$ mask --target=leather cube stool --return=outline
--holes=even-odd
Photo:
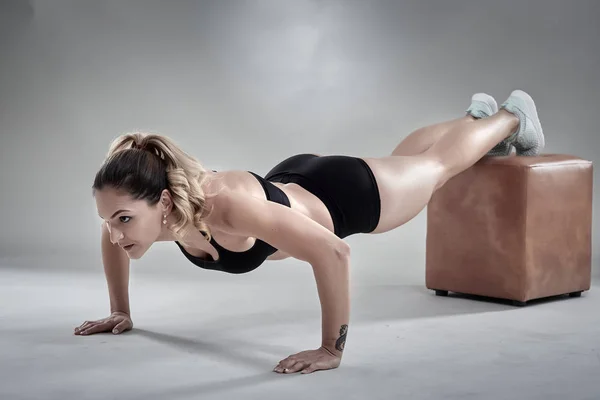
[[[545,154],[536,157],[513,156],[483,158],[473,166],[451,179],[433,195],[427,210],[426,261],[426,288],[435,290],[437,295],[447,295],[449,291],[465,294],[510,300],[516,305],[525,305],[528,300],[566,294],[576,297],[591,287],[591,250],[593,171],[592,162],[574,156],[559,154]]]

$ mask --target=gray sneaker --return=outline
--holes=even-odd
[[[502,105],[501,108],[517,116],[519,120],[519,128],[508,138],[505,141],[511,144],[515,147],[518,156],[535,156],[540,154],[545,145],[545,140],[541,124],[534,101],[529,94],[521,90],[514,90]]]
[[[472,116],[477,119],[486,118],[498,112],[498,108],[496,100],[491,96],[485,93],[477,93],[472,96],[472,103],[466,111],[467,114]],[[499,143],[486,154],[488,156],[505,156],[509,155],[512,149],[510,143],[503,141]]]

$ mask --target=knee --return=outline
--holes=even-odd
[[[432,170],[435,171],[435,184],[434,191],[436,191],[444,185],[447,181],[453,177],[454,172],[453,168],[446,163],[440,158],[433,155],[425,155],[426,162],[429,163]]]
[[[440,173],[439,178],[437,184],[435,188],[436,191],[445,185],[450,179],[456,175],[456,173],[455,169],[441,162],[440,167]]]

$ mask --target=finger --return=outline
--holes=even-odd
[[[86,321],[79,326],[74,329],[79,330],[86,328],[84,327],[86,327],[93,322],[91,321]]]
[[[284,373],[284,367],[280,362],[274,369],[274,371],[280,373]]]
[[[130,322],[127,320],[123,320],[125,321],[122,321],[114,327],[112,331],[114,335],[115,334],[118,334],[123,332],[129,329],[131,326]]]
[[[81,331],[87,329],[100,323],[102,323],[106,321],[103,319],[104,320],[86,321],[80,326],[78,330]]]
[[[299,360],[294,357],[296,355],[291,355],[286,358],[280,361],[273,371],[278,372],[283,372],[284,369],[290,367],[295,364]]]
[[[76,334],[80,334],[90,328],[96,325],[98,323],[94,322],[87,322],[80,327],[76,328],[75,332]]]
[[[281,364],[282,368],[289,368],[298,362],[299,361],[295,358],[287,358],[281,361],[280,362],[280,366]]]
[[[304,361],[299,361],[289,367],[284,369],[284,373],[295,373],[310,365],[308,362]]]
[[[87,335],[96,333],[106,331],[110,329],[110,324],[107,322],[103,322],[105,323],[100,323],[92,326],[88,328],[81,332],[82,335]]]

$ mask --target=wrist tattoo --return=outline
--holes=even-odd
[[[345,347],[346,340],[348,329],[348,325],[345,324],[341,326],[340,331],[340,336],[336,341],[335,348],[339,351],[343,351]]]

